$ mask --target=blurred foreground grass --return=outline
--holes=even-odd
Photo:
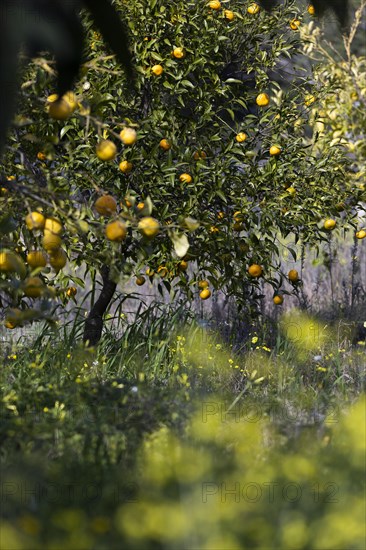
[[[248,342],[233,348],[212,332],[180,316],[158,314],[147,323],[134,323],[120,336],[107,332],[98,351],[87,351],[55,332],[29,343],[8,348],[1,364],[1,499],[3,520],[0,532],[2,550],[33,549],[189,549],[226,550],[246,548],[270,549],[365,549],[365,407],[364,386],[366,360],[364,346],[346,347],[336,328],[294,310],[282,317],[276,342],[271,347],[263,334],[252,333]]]

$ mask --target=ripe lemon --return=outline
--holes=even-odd
[[[219,10],[221,7],[221,2],[218,0],[213,0],[209,2],[208,5],[209,8],[215,10]]]
[[[166,139],[165,138],[161,140],[159,144],[160,148],[161,148],[166,151],[168,151],[171,147],[171,146],[170,142]]]
[[[140,202],[142,203],[138,203],[136,206],[136,209],[140,211],[144,209],[145,208],[145,204],[144,202]]]
[[[65,252],[62,248],[59,248],[59,249],[50,255],[50,259],[49,262],[50,264],[57,272],[62,269],[66,265],[67,261],[67,256]]]
[[[63,98],[55,100],[49,106],[48,113],[50,117],[56,120],[60,120],[62,121],[67,119],[72,113],[72,109],[69,103]]]
[[[162,265],[158,267],[157,272],[160,276],[160,277],[164,278],[168,274],[168,270],[164,265],[163,267]]]
[[[235,139],[236,139],[237,142],[240,143],[244,142],[247,138],[247,134],[243,132],[241,132],[237,134]]]
[[[160,226],[159,222],[155,219],[151,217],[143,217],[138,224],[138,228],[142,235],[148,238],[152,238],[158,234]]]
[[[94,205],[95,210],[101,215],[106,216],[110,216],[114,214],[116,212],[117,208],[117,202],[115,198],[113,196],[109,195],[105,195],[100,197],[99,197],[96,201]]]
[[[137,286],[143,286],[146,281],[145,277],[141,276],[137,276],[139,277],[136,277],[135,282]]]
[[[117,152],[117,148],[115,144],[110,140],[102,140],[97,144],[96,149],[96,153],[98,158],[103,161],[108,161],[113,160],[116,156]]]
[[[119,165],[119,169],[125,174],[127,174],[131,172],[133,168],[133,164],[130,162],[126,160],[122,161],[121,161]]]
[[[178,268],[180,272],[181,271],[185,272],[187,270],[188,266],[188,262],[184,260],[183,260],[178,264]]]
[[[266,106],[269,104],[270,100],[269,95],[266,93],[260,93],[256,98],[256,104],[259,106]]]
[[[225,215],[224,212],[221,211],[217,213],[217,218],[220,220],[224,219]]]
[[[249,275],[256,278],[260,277],[263,271],[263,269],[260,265],[256,264],[253,264],[249,266],[248,271]]]
[[[61,221],[56,218],[46,218],[44,228],[44,234],[50,233],[54,235],[60,235],[63,231],[63,226],[61,222]]]
[[[313,5],[311,4],[310,4],[307,9],[308,13],[311,15],[315,15],[315,9]]]
[[[77,288],[74,286],[70,286],[66,291],[66,295],[69,297],[74,297],[77,293]]]
[[[254,15],[260,12],[260,7],[257,3],[253,3],[248,6],[247,11],[249,14]]]
[[[269,151],[270,155],[275,156],[281,155],[280,154],[282,150],[281,146],[280,146],[276,144],[271,146]]]
[[[230,21],[234,20],[235,16],[234,12],[230,10],[226,9],[225,11],[224,9],[224,15],[227,20]]]
[[[33,269],[41,267],[45,267],[47,263],[47,257],[45,253],[43,251],[39,250],[33,250],[35,251],[30,251],[27,255],[26,259],[29,266]]]
[[[284,299],[282,295],[277,295],[273,297],[273,303],[276,305],[281,305],[283,303]]]
[[[4,326],[8,329],[12,329],[16,328],[17,325],[7,320],[4,321]]]
[[[40,297],[43,293],[45,289],[45,286],[43,281],[38,277],[30,277],[24,281],[23,291],[25,295],[26,296],[32,298],[36,298]]]
[[[184,49],[182,47],[178,47],[173,50],[172,55],[177,59],[182,59],[185,55]]]
[[[205,289],[209,287],[209,282],[206,280],[202,280],[198,282],[198,287],[201,289]]]
[[[151,69],[152,73],[156,76],[160,76],[163,72],[164,70],[162,66],[163,65],[158,64],[156,65],[154,65]]]
[[[233,217],[235,222],[242,222],[244,219],[244,214],[240,211],[235,211]]]
[[[40,213],[36,211],[32,212],[26,216],[25,221],[26,225],[29,230],[38,229],[43,229],[45,224],[45,217]]]
[[[129,146],[134,144],[137,140],[137,134],[136,130],[132,128],[126,127],[119,134],[122,141],[125,145]]]
[[[126,238],[127,234],[127,226],[123,221],[119,220],[115,220],[109,223],[108,223],[105,229],[105,234],[108,240],[118,242],[122,242]]]
[[[290,21],[290,28],[293,30],[298,30],[301,24],[300,20],[296,19],[294,19]]]
[[[153,277],[155,272],[154,271],[153,269],[148,267],[146,270],[146,274],[150,277]]]
[[[329,231],[334,229],[336,226],[336,221],[333,219],[328,219],[326,220],[325,220],[323,225],[324,227],[324,229],[329,230]]]
[[[182,183],[190,184],[192,181],[192,176],[190,174],[186,173],[182,173],[179,177],[179,181]]]
[[[22,258],[12,251],[4,250],[0,252],[0,271],[7,273],[15,272],[19,271],[18,270],[19,259],[22,263]]]
[[[199,294],[199,295],[202,300],[206,300],[206,299],[210,298],[211,294],[211,292],[208,288],[204,288]]]
[[[62,239],[59,235],[55,235],[50,232],[46,232],[48,233],[45,233],[42,241],[42,245],[45,250],[50,253],[55,251],[59,249],[62,243]]]
[[[45,153],[41,152],[38,152],[37,155],[37,159],[42,161],[46,160],[46,156]]]
[[[364,230],[361,230],[357,231],[355,235],[357,239],[362,239],[366,237],[366,231]]]
[[[297,270],[295,269],[291,269],[288,273],[288,278],[291,282],[295,282],[299,281],[299,275]]]

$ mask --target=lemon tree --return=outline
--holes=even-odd
[[[97,311],[91,312],[97,326],[95,340],[100,336],[102,317],[118,284],[133,278],[137,290],[147,279],[159,281],[159,290],[184,290],[190,299],[198,292],[205,301],[219,288],[236,298],[239,307],[252,307],[264,284],[272,285],[276,304],[281,302],[283,281],[289,276],[282,271],[278,237],[292,235],[303,243],[313,244],[329,238],[330,219],[339,227],[349,227],[361,196],[350,205],[349,198],[347,151],[342,143],[321,142],[313,124],[314,109],[322,110],[328,94],[334,89],[332,82],[321,84],[295,60],[304,52],[300,27],[312,18],[306,7],[287,2],[265,12],[258,3],[189,1],[138,0],[113,4],[127,23],[136,75],[134,87],[85,13],[83,23],[87,39],[86,55],[75,90],[60,97],[54,95],[54,65],[46,54],[35,59],[25,70],[14,130],[10,134],[4,156],[1,195],[1,244],[23,268],[0,268],[2,290],[7,294],[6,305],[23,309],[38,303],[43,318],[54,287],[64,299],[75,298],[68,285],[83,285],[84,273],[102,270],[104,286]],[[27,281],[36,275],[44,284],[29,295]],[[76,268],[83,269],[83,277],[78,276]],[[68,260],[71,269],[66,273],[64,268]]]

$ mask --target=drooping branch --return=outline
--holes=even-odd
[[[97,345],[101,337],[103,326],[103,316],[107,309],[112,299],[116,289],[117,284],[109,278],[109,268],[104,264],[101,269],[101,273],[103,284],[101,292],[97,300],[91,309],[85,323],[83,340],[86,345],[90,347]]]

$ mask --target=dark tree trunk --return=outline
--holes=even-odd
[[[103,326],[103,316],[109,305],[115,292],[117,284],[109,279],[109,268],[104,264],[101,269],[101,274],[103,282],[102,290],[97,300],[91,309],[85,323],[83,339],[84,343],[89,347],[97,345],[101,337]]]

